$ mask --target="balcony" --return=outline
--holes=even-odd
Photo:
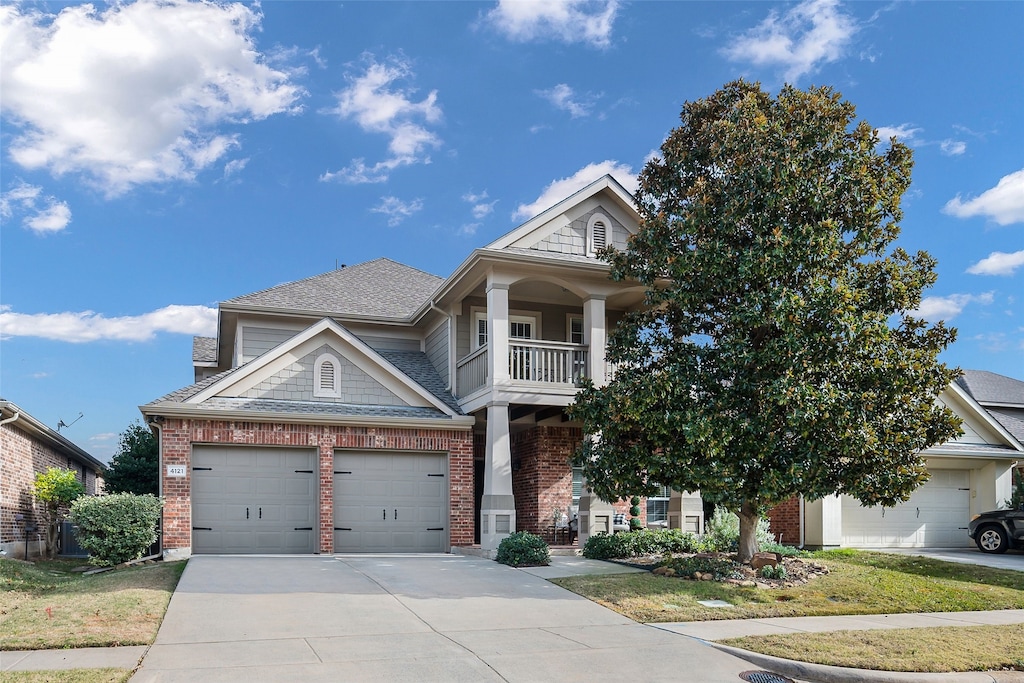
[[[509,376],[512,383],[557,387],[574,387],[580,378],[586,375],[588,346],[557,342],[509,339]],[[489,351],[486,345],[458,361],[456,368],[456,396],[462,398],[488,385]]]

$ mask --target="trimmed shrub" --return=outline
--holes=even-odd
[[[96,497],[80,498],[72,504],[70,518],[78,528],[77,532],[79,545],[90,553],[90,563],[102,566],[111,566],[139,558],[157,539],[156,529],[164,501],[150,494],[141,495],[122,493]]]
[[[550,564],[550,552],[547,544],[541,537],[528,532],[524,531],[512,534],[501,541],[495,558],[497,562],[515,567],[526,566],[541,566]]]
[[[787,577],[787,571],[785,566],[781,564],[775,566],[767,565],[761,568],[760,574],[763,578],[783,580]]]
[[[583,548],[582,554],[589,559],[621,559],[654,554],[695,552],[698,545],[697,539],[693,534],[676,529],[668,529],[650,530],[642,529],[637,531],[621,532],[613,535],[599,534],[589,537]]]
[[[624,532],[610,535],[605,533],[593,535],[588,538],[582,551],[583,556],[590,559],[613,559],[631,557],[631,545],[629,536],[633,532]]]

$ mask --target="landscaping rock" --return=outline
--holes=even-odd
[[[763,567],[768,566],[775,567],[779,565],[783,558],[778,553],[768,552],[759,552],[754,554],[750,562],[750,567],[756,571],[760,571]]]

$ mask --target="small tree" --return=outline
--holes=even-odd
[[[955,330],[914,317],[924,289],[935,283],[934,260],[924,251],[912,256],[892,245],[899,233],[900,198],[910,184],[911,150],[894,140],[882,148],[870,124],[854,121],[855,108],[829,88],[783,88],[776,98],[742,79],[682,108],[681,121],[640,175],[636,200],[642,224],[624,252],[606,251],[613,280],[635,279],[647,288],[645,308],[626,316],[609,337],[608,360],[618,368],[606,387],[585,386],[570,411],[595,438],[585,441],[579,458],[592,491],[609,501],[634,492],[652,495],[656,483],[684,491],[698,490],[740,516],[739,560],[747,562],[757,550],[756,523],[769,508],[799,493],[812,500],[845,493],[868,505],[894,506],[929,478],[920,451],[958,435],[959,419],[935,400],[958,374],[936,358],[955,337]]]
[[[150,494],[140,495],[122,493],[103,496],[78,499],[71,507],[70,517],[77,526],[79,545],[90,553],[90,562],[103,566],[113,565],[139,558],[157,539],[156,528],[163,505],[163,500]]]
[[[37,473],[33,483],[33,495],[40,504],[37,509],[45,524],[45,550],[47,559],[53,559],[56,555],[60,523],[67,518],[70,504],[84,494],[84,486],[78,481],[74,470],[51,467],[44,473]]]
[[[111,493],[128,493],[157,495],[159,491],[159,463],[158,442],[150,430],[139,423],[134,421],[120,436],[118,451],[113,457],[110,464],[103,472],[105,490]]]

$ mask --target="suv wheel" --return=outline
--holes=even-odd
[[[1003,553],[1007,551],[1008,547],[1008,539],[1006,533],[1001,527],[994,525],[989,525],[980,529],[977,535],[976,540],[977,547],[983,552],[990,553]]]

